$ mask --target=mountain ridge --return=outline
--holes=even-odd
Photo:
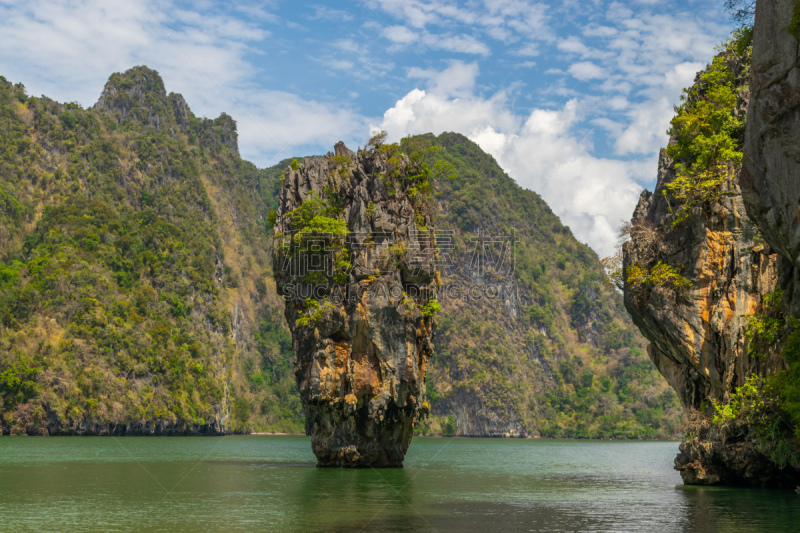
[[[298,431],[303,420],[293,374],[290,340],[271,272],[269,224],[285,164],[261,170],[240,158],[234,120],[224,113],[215,120],[195,117],[181,95],[166,92],[159,74],[143,66],[110,77],[96,105],[88,109],[25,95],[23,87],[0,80],[2,197],[0,213],[0,298],[5,303],[0,334],[0,410],[4,433],[96,434]],[[458,264],[454,280],[476,281],[463,267],[478,229],[524,227],[518,276],[505,281],[524,281],[519,301],[471,307],[453,303],[443,317],[428,393],[434,414],[417,431],[432,434],[653,437],[673,435],[678,422],[675,400],[653,380],[655,375],[621,310],[620,296],[604,285],[596,254],[576,241],[537,194],[524,192],[473,142],[457,134],[420,136],[418,141],[438,146],[459,174],[456,180],[438,179],[435,185],[442,224],[451,225]],[[78,274],[84,294],[55,282]],[[482,313],[495,323],[475,320]]]

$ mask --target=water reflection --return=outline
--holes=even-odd
[[[340,469],[316,468],[302,473],[302,482],[298,483],[291,499],[298,503],[295,523],[307,525],[311,530],[328,531],[354,531],[362,528],[371,531],[383,531],[387,522],[395,530],[411,530],[425,524],[416,508],[414,482],[414,476],[404,469]],[[313,518],[308,520],[310,514]]]
[[[782,532],[796,530],[800,525],[800,496],[790,491],[763,490],[757,489],[682,486],[677,489],[682,496],[682,507],[687,519],[684,531],[691,532],[716,532],[725,533],[733,531]]]

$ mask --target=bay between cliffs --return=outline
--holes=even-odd
[[[151,437],[4,437],[0,438],[0,531],[415,531],[703,531],[790,531],[800,522],[800,495],[790,492],[738,489],[684,487],[671,465],[679,443],[667,442],[414,438],[403,469],[379,470],[317,469],[307,436],[234,436],[213,438]]]

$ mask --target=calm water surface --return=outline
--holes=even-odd
[[[792,492],[682,487],[679,475],[671,467],[678,443],[414,438],[403,470],[345,470],[316,468],[308,437],[233,436],[216,438],[62,438],[0,437],[0,530],[5,531],[395,531],[548,531],[759,532],[800,530],[800,496]]]

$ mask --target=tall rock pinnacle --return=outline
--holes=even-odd
[[[403,151],[399,145],[381,145],[379,140],[374,149],[353,153],[340,142],[328,156],[309,158],[286,169],[275,225],[274,271],[279,293],[285,298],[285,316],[292,330],[296,377],[306,415],[306,426],[319,466],[378,467],[400,467],[410,442],[415,422],[428,413],[425,398],[425,366],[433,351],[431,341],[440,279],[437,269],[428,168],[419,152]]]

